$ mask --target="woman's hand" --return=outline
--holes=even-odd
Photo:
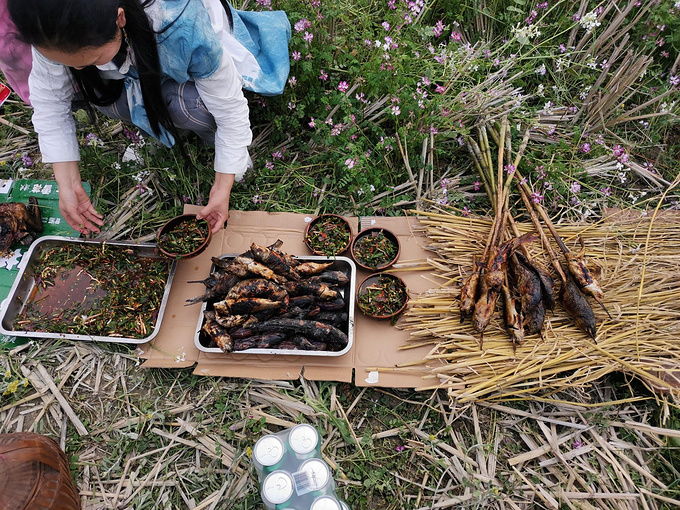
[[[70,226],[83,234],[96,233],[100,232],[99,227],[103,225],[103,216],[96,211],[82,185],[81,178],[77,162],[60,162],[52,164],[59,191],[59,203],[60,213]]]
[[[215,182],[211,190],[208,203],[197,215],[197,219],[205,219],[210,223],[212,234],[217,234],[224,225],[228,218],[230,192],[234,182],[234,174],[215,173]]]

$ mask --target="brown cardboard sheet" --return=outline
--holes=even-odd
[[[141,347],[145,360],[144,367],[186,367],[195,365],[194,374],[272,380],[293,380],[303,374],[306,379],[353,382],[358,386],[400,387],[405,388],[423,386],[423,369],[414,369],[413,374],[390,373],[390,369],[400,364],[423,360],[430,348],[400,350],[408,338],[408,333],[384,321],[367,318],[355,307],[354,346],[344,355],[334,357],[205,353],[198,350],[193,343],[200,312],[200,304],[185,306],[185,300],[205,292],[202,284],[188,282],[205,279],[210,273],[211,257],[227,253],[241,253],[247,250],[252,242],[267,246],[279,239],[283,240],[282,251],[295,255],[302,255],[310,253],[303,243],[304,228],[313,215],[289,213],[245,212],[231,210],[227,227],[214,237],[208,249],[198,257],[178,262],[164,318],[159,333],[153,341]],[[406,217],[371,217],[362,219],[362,227],[381,226],[393,231],[401,240],[401,253],[398,263],[406,267],[397,270],[409,287],[409,292],[413,296],[436,285],[429,272],[403,270],[426,261],[425,239],[412,231],[417,220]],[[358,228],[358,218],[349,218],[355,233]],[[369,273],[357,271],[357,284]],[[184,212],[195,212],[200,208],[188,205]]]

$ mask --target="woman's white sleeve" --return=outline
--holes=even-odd
[[[47,163],[71,161],[79,161],[80,157],[75,124],[71,109],[71,104],[74,93],[71,76],[65,66],[51,62],[33,48],[33,64],[29,79],[30,98],[34,111],[32,118],[33,124],[39,138],[39,145],[43,161]]]
[[[247,148],[252,141],[252,133],[250,127],[248,102],[242,91],[242,79],[235,68],[232,58],[223,50],[220,67],[209,77],[195,80],[197,89],[206,107],[215,119],[217,127],[215,139],[215,171],[220,173],[241,174],[245,172],[248,160],[248,153]]]

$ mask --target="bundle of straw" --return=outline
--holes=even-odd
[[[433,360],[440,360],[442,365],[427,369],[423,388],[447,388],[451,398],[459,401],[507,399],[537,394],[550,394],[570,388],[585,387],[610,372],[623,372],[639,378],[652,392],[680,397],[680,299],[680,230],[677,225],[680,215],[672,212],[659,216],[612,214],[594,225],[557,225],[558,232],[567,245],[575,246],[579,234],[585,242],[587,258],[601,267],[600,279],[607,293],[606,301],[613,318],[609,319],[603,310],[595,309],[598,327],[596,343],[577,328],[559,305],[547,318],[543,336],[528,336],[515,353],[499,318],[492,322],[486,331],[483,351],[468,324],[460,324],[458,313],[459,285],[471,265],[471,254],[479,252],[492,225],[491,219],[459,217],[445,211],[417,212],[423,229],[437,255],[430,262],[441,285],[415,299],[401,324],[410,332],[410,340],[404,349],[426,345],[432,345],[430,353],[422,361],[398,368],[405,371],[431,366]],[[537,246],[532,248],[539,260],[545,257],[544,250]],[[526,233],[534,227],[529,224],[519,224],[519,230]]]

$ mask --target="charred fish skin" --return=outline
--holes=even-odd
[[[542,301],[524,317],[524,326],[528,334],[541,334],[545,318],[546,308]]]
[[[217,279],[216,284],[205,293],[205,294],[186,300],[185,307],[199,302],[208,301],[215,298],[219,299],[225,296],[234,284],[235,285],[240,279],[235,275],[231,273],[221,273]]]
[[[347,345],[348,341],[347,335],[337,328],[333,326],[316,321],[310,320],[284,319],[272,319],[266,322],[253,325],[248,328],[253,334],[274,331],[302,335],[312,340],[323,342],[338,347],[343,348]],[[246,333],[240,330],[233,335],[239,335],[239,337],[250,336],[243,333]]]
[[[297,282],[287,282],[283,284],[284,289],[292,296],[313,295],[326,300],[336,299],[338,296],[338,292],[332,289],[323,283],[311,282],[304,280]]]
[[[260,335],[256,335],[249,337],[235,340],[233,349],[236,351],[241,351],[250,349],[265,348],[276,348],[282,341],[286,339],[286,335],[283,333],[271,332]]]
[[[212,320],[208,320],[202,327],[202,331],[224,352],[232,352],[233,348],[233,341],[226,328],[222,326],[216,321]]]
[[[263,298],[242,298],[230,304],[231,313],[237,315],[245,315],[268,310],[279,310],[285,307],[286,303],[283,301],[274,301]]]
[[[233,285],[227,294],[226,301],[253,297],[266,298],[277,301],[283,300],[288,295],[283,287],[271,281],[264,278],[256,278],[254,279],[242,280]]]
[[[300,275],[292,268],[288,262],[280,253],[263,246],[260,246],[255,243],[252,243],[250,249],[253,254],[254,259],[268,267],[277,274],[285,277],[296,282],[300,280]]]
[[[304,281],[313,282],[320,282],[329,284],[342,285],[349,283],[350,280],[348,275],[341,271],[326,270],[318,274],[307,277]]]

